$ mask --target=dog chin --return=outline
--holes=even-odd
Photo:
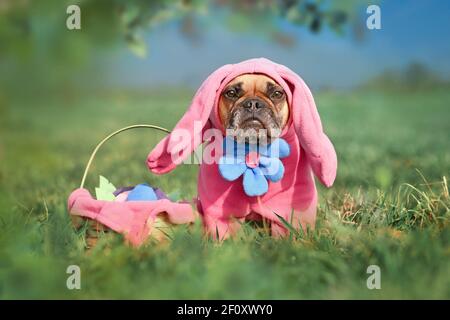
[[[280,130],[272,128],[267,129],[261,122],[257,125],[251,126],[244,126],[237,128],[227,128],[227,136],[231,136],[239,143],[261,144],[263,145],[269,143],[274,140],[280,136]]]

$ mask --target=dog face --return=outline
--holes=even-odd
[[[231,135],[239,142],[246,141],[252,143],[263,142],[269,142],[274,139],[278,138],[287,122],[289,117],[289,109],[287,101],[286,94],[281,86],[269,77],[261,74],[245,74],[235,78],[227,84],[221,94],[219,101],[219,114],[222,125],[227,130],[227,134]]]

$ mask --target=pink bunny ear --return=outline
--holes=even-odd
[[[176,125],[171,134],[164,138],[150,153],[147,158],[147,164],[149,168],[153,173],[158,174],[166,173],[172,170],[192,153],[203,141],[203,131],[210,126],[209,118],[215,102],[217,93],[221,83],[230,72],[232,68],[232,64],[221,67],[211,74],[203,83],[196,93],[190,106],[185,114],[182,118]]]
[[[314,173],[317,176],[321,183],[328,187],[332,185],[336,177],[337,165],[337,158],[335,150],[330,140],[324,133],[319,115],[312,95],[309,89],[302,79],[295,73],[286,67],[278,64],[278,72],[283,79],[288,83],[292,91],[292,115],[294,127],[302,147],[305,151]]]

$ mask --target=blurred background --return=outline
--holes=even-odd
[[[173,269],[171,275],[157,272],[159,267],[152,264],[142,268],[155,268],[159,280],[136,295],[125,276],[106,285],[101,279],[111,260],[102,268],[83,259],[78,238],[74,234],[67,217],[66,200],[71,191],[78,187],[85,164],[95,144],[112,131],[129,124],[146,123],[172,128],[186,109],[195,91],[209,74],[221,65],[264,56],[296,71],[312,89],[326,131],[335,145],[339,161],[338,177],[332,190],[321,189],[321,215],[326,222],[329,214],[349,215],[351,223],[362,223],[357,216],[363,206],[369,216],[381,220],[373,224],[402,231],[448,221],[448,191],[446,183],[450,169],[450,80],[449,1],[396,1],[254,0],[170,1],[110,0],[60,1],[0,0],[0,262],[0,297],[71,297],[45,269],[52,269],[68,260],[82,259],[94,275],[91,281],[100,287],[76,297],[124,297],[127,292],[133,297],[230,297],[234,294],[243,298],[360,297],[365,295],[352,286],[338,294],[334,288],[340,275],[332,270],[313,291],[304,292],[280,274],[275,292],[269,291],[270,283],[262,281],[260,291],[245,283],[220,291],[217,286],[228,286],[228,273],[215,277],[219,264],[207,273],[209,284],[201,296],[194,288],[202,282],[193,278],[186,279],[185,268]],[[88,177],[88,186],[92,191],[101,173],[117,186],[148,182],[161,187],[174,198],[192,198],[196,193],[196,166],[183,166],[162,177],[151,176],[144,165],[147,153],[164,136],[160,133],[139,130],[117,136],[101,150]],[[411,203],[380,203],[380,195],[397,195],[404,183],[427,189],[447,201],[441,206],[423,209],[423,216],[404,216]],[[432,278],[426,278],[416,287],[394,272],[391,290],[384,291],[384,297],[421,296],[423,286]],[[74,4],[81,8],[81,30],[70,30],[66,27],[67,7]],[[443,241],[428,264],[436,263],[437,272],[448,267],[448,242]],[[381,29],[369,30],[366,25],[368,5],[377,4],[381,10]],[[245,265],[249,280],[255,273],[287,267],[255,260],[255,268]],[[448,274],[443,273],[435,296],[449,298]],[[182,289],[170,283],[174,273],[188,282]],[[125,265],[131,276],[141,264]],[[401,220],[380,218],[397,211]],[[397,257],[403,261],[395,266],[410,265],[409,257]],[[360,257],[374,257],[371,250],[362,252]],[[224,258],[221,262],[232,269],[234,264]],[[347,276],[345,280],[355,284],[360,280]],[[65,273],[55,273],[63,280]]]
[[[450,68],[448,61],[449,43],[445,41],[449,27],[447,16],[449,5],[441,1],[367,1],[357,0],[335,1],[279,1],[275,0],[249,1],[218,0],[214,1],[57,1],[11,1],[0,1],[2,54],[1,71],[4,90],[19,83],[22,88],[39,92],[45,89],[52,91],[120,87],[147,89],[154,87],[170,86],[196,88],[211,71],[224,64],[254,57],[264,56],[287,65],[301,74],[314,89],[348,89],[362,86],[381,76],[386,80],[410,87],[419,86],[419,77],[424,84],[448,79]],[[71,4],[79,4],[81,11],[81,30],[67,30],[66,25],[66,8]],[[365,26],[369,14],[365,11],[370,4],[381,4],[381,30],[370,30]]]

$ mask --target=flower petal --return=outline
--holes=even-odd
[[[281,180],[284,175],[284,166],[280,159],[276,158],[270,158],[262,156],[261,158],[260,156],[260,165],[262,173],[270,180],[273,182],[277,182]]]
[[[232,156],[234,152],[235,147],[234,149],[235,144],[233,139],[230,137],[228,136],[227,135],[223,141],[223,155]]]
[[[245,193],[249,196],[259,196],[265,194],[268,190],[268,183],[266,178],[259,167],[252,169],[247,169],[244,174],[243,185]]]
[[[245,163],[245,157],[237,157],[230,155],[223,155],[219,160],[219,165],[222,164],[227,164],[225,165],[232,164],[238,164]]]
[[[266,156],[260,155],[259,160],[260,167],[267,167],[271,165],[271,159],[273,159]]]
[[[223,178],[229,181],[233,181],[240,177],[244,172],[247,168],[246,163],[245,165],[245,160],[228,156],[224,156],[220,158],[218,168],[219,166],[219,171]]]
[[[283,158],[289,156],[290,152],[290,146],[284,139],[280,138],[272,142],[262,154],[263,154],[268,157],[275,158]]]
[[[237,142],[234,138],[230,136],[226,136],[223,142],[223,154],[227,156],[235,156],[244,158],[246,154],[246,145],[237,143]]]

